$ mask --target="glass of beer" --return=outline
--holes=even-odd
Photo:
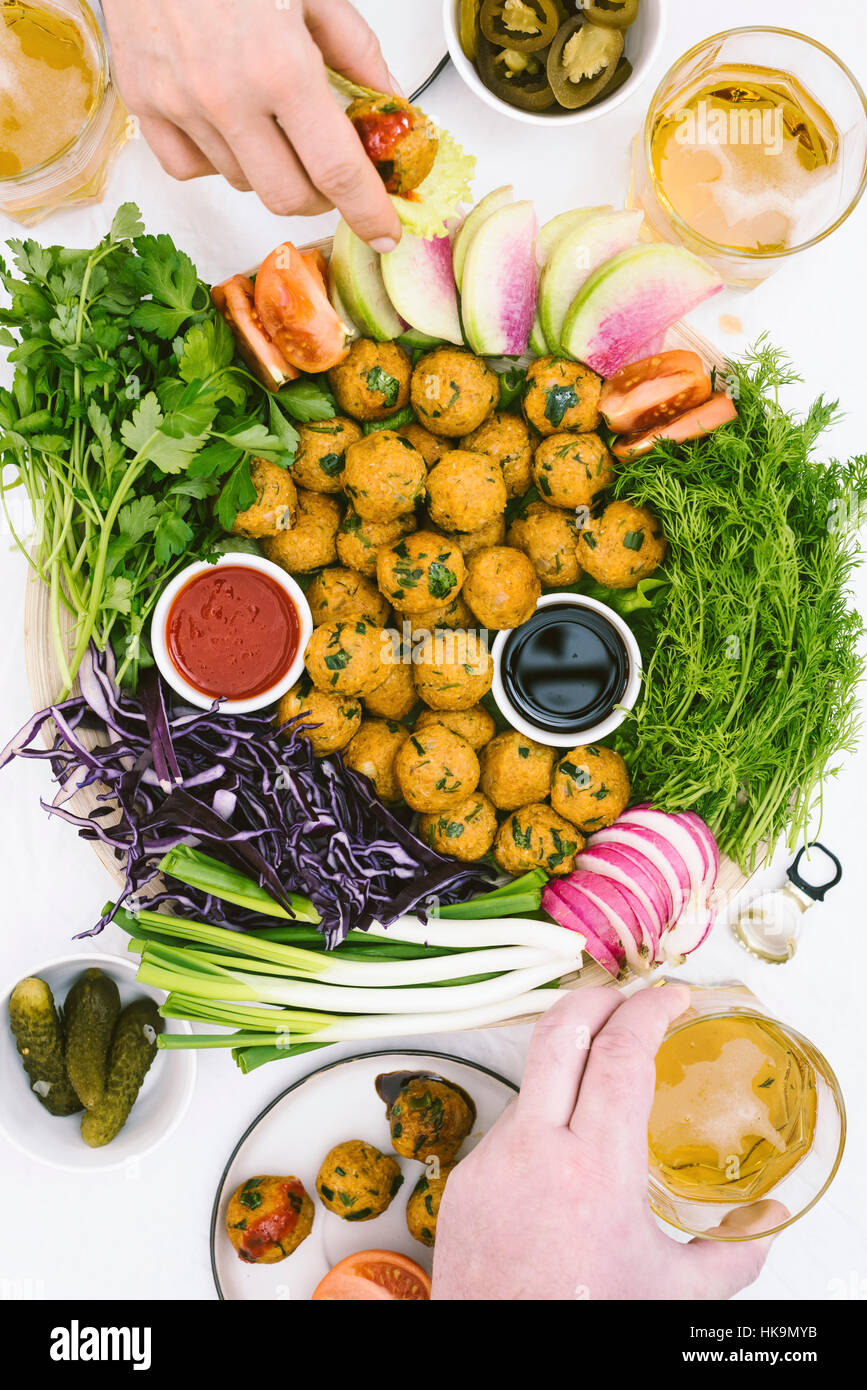
[[[645,212],[645,234],[654,239],[680,242],[712,264],[729,284],[747,289],[760,282],[791,256],[823,240],[846,219],[858,202],[867,183],[867,99],[855,77],[837,56],[811,38],[783,29],[748,27],[717,34],[694,47],[668,71],[654,95],[642,131],[634,143],[629,202]]]
[[[656,1056],[656,1091],[649,1123],[650,1203],[656,1214],[685,1232],[721,1240],[753,1239],[784,1229],[811,1208],[827,1190],[841,1162],[846,1132],[845,1108],[837,1079],[825,1057],[801,1034],[766,1014],[747,987],[733,983],[709,987],[691,985],[691,1007],[673,1023]],[[771,1196],[788,1208],[789,1217],[749,1235],[716,1229],[728,1212]]]
[[[103,194],[110,159],[126,137],[128,118],[111,77],[107,48],[102,30],[90,6],[79,0],[0,0],[0,150],[0,212],[29,226],[62,204],[97,201]]]

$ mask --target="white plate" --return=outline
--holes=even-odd
[[[477,1107],[477,1124],[460,1151],[463,1158],[491,1127],[518,1089],[513,1083],[479,1065],[444,1054],[415,1051],[381,1051],[331,1063],[301,1079],[275,1099],[243,1135],[229,1159],[217,1189],[211,1224],[212,1269],[219,1297],[230,1300],[309,1300],[318,1283],[339,1260],[354,1252],[374,1248],[405,1254],[430,1271],[433,1251],[410,1237],[405,1222],[405,1205],[424,1167],[419,1161],[397,1158],[406,1180],[385,1214],[364,1223],[348,1223],[322,1206],[314,1185],[322,1160],[333,1146],[348,1139],[362,1139],[390,1155],[392,1151],[385,1107],[374,1087],[379,1073],[397,1071],[431,1071],[465,1088]],[[298,1175],[315,1206],[313,1231],[290,1257],[274,1265],[248,1265],[239,1259],[225,1232],[225,1212],[231,1195],[240,1184],[253,1175]]]
[[[423,91],[448,61],[448,56],[440,9],[435,0],[354,0],[354,4],[377,34],[390,70],[408,97],[415,98]]]

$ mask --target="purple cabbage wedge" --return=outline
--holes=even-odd
[[[434,897],[443,904],[460,901],[491,886],[492,874],[479,866],[467,866],[433,851],[375,797],[371,784],[334,757],[317,760],[300,732],[304,716],[279,730],[268,716],[222,714],[217,704],[206,712],[166,704],[158,675],[150,671],[137,698],[117,688],[113,654],[90,648],[79,670],[81,693],[34,715],[0,754],[0,770],[16,756],[47,761],[60,788],[46,810],[76,826],[83,839],[102,842],[113,850],[125,875],[124,892],[87,935],[99,933],[119,909],[157,877],[159,861],[179,843],[195,844],[225,864],[250,874],[291,914],[288,893],[306,894],[318,911],[327,945],[334,948],[350,929],[366,929],[375,920],[385,925]],[[259,921],[255,914],[194,889],[161,889],[149,898],[148,907],[167,901],[216,923],[243,930]],[[76,791],[95,786],[100,804],[87,817],[74,812],[68,804]],[[42,746],[40,737],[51,720],[57,730],[51,747]],[[106,741],[91,749],[93,732]]]

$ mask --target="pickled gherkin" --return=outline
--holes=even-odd
[[[73,985],[66,998],[63,1009],[63,1022],[66,1041],[66,1063],[69,1079],[83,1105],[90,1110],[101,1100],[105,1087],[109,1051],[113,1032],[120,1010],[120,997],[116,983],[96,967],[84,972]]]
[[[138,999],[122,1010],[115,1027],[108,1058],[108,1068],[104,1092],[98,1104],[84,1115],[81,1122],[82,1137],[90,1147],[100,1147],[111,1142],[123,1127],[135,1102],[145,1077],[157,1053],[157,1035],[164,1028],[156,1004],[152,999]]]
[[[63,1030],[49,986],[38,977],[28,977],[19,982],[12,991],[9,1002],[10,1025],[32,1089],[42,1104],[52,1115],[69,1116],[83,1108],[69,1080],[65,1063]]]

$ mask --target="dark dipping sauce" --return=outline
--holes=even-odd
[[[604,615],[594,610],[566,603],[541,608],[509,637],[503,648],[501,668],[505,693],[516,710],[538,729],[553,733],[583,732],[606,718],[625,693],[629,672],[629,656],[621,636]]]
[[[169,608],[165,636],[169,656],[181,676],[202,695],[243,701],[264,694],[284,677],[299,650],[300,618],[288,593],[270,576],[251,568],[226,564],[196,575],[180,591]]]

